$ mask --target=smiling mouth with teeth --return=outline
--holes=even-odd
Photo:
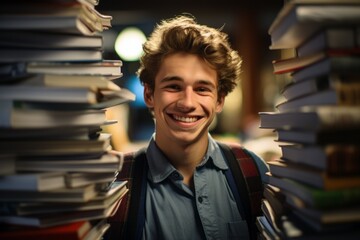
[[[183,122],[188,123],[196,122],[198,119],[198,117],[188,117],[173,115],[173,117],[175,120]]]

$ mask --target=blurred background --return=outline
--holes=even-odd
[[[119,124],[112,125],[110,130],[113,134],[113,144],[116,149],[122,151],[133,150],[146,143],[150,138],[154,130],[154,124],[150,114],[143,102],[142,93],[143,89],[135,74],[139,66],[138,58],[141,53],[141,45],[152,31],[155,25],[164,18],[169,18],[182,13],[189,13],[196,17],[198,22],[216,28],[222,28],[228,35],[233,48],[237,50],[243,59],[241,84],[227,97],[224,110],[217,118],[211,128],[212,135],[219,140],[239,142],[251,150],[269,160],[279,154],[278,146],[274,141],[273,131],[259,129],[259,122],[258,111],[274,111],[274,106],[280,95],[281,86],[285,80],[273,74],[272,60],[280,58],[280,52],[269,49],[271,42],[267,31],[277,14],[284,4],[284,0],[190,0],[174,1],[154,0],[150,1],[142,0],[123,1],[119,0],[101,0],[97,8],[100,13],[113,16],[112,28],[103,32],[104,42],[104,59],[119,59],[123,61],[122,71],[124,76],[115,82],[137,94],[137,100],[129,104],[115,107],[108,113],[113,118],[119,119]]]

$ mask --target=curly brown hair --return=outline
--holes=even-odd
[[[165,56],[171,54],[181,52],[198,55],[212,67],[217,71],[219,82],[219,86],[218,90],[219,96],[225,96],[233,90],[240,78],[241,64],[241,59],[237,52],[231,48],[227,34],[221,30],[198,24],[193,16],[185,15],[181,15],[170,19],[162,20],[160,24],[156,26],[153,32],[143,46],[144,53],[140,60],[140,67],[137,73],[142,84],[147,84],[154,91],[155,77]]]

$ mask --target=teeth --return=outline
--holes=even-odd
[[[188,123],[194,122],[198,119],[195,117],[186,117],[178,116],[174,115],[174,117],[176,120]]]

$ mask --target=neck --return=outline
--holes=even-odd
[[[162,144],[157,142],[158,147],[160,148],[167,157],[171,164],[183,175],[184,179],[184,183],[191,187],[192,183],[192,179],[196,167],[203,159],[206,153],[208,145],[208,138],[204,139],[205,140],[194,142],[196,143],[185,145],[176,145],[169,147],[168,144]]]

